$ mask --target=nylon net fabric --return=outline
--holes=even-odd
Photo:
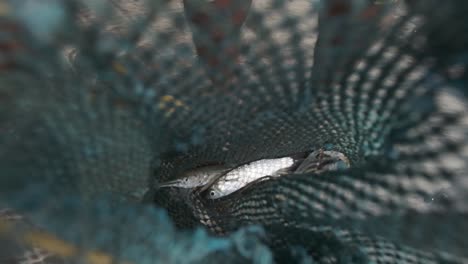
[[[376,1],[354,0],[302,1],[196,0],[174,1],[17,0],[0,2],[0,244],[0,263],[171,263],[286,263],[468,263],[467,181],[466,176],[468,129],[466,96],[468,53],[467,3],[463,1]],[[291,174],[250,185],[220,199],[209,200],[190,189],[158,188],[158,184],[176,178],[186,170],[211,164],[223,164],[233,167],[260,159],[283,157],[322,148],[339,151],[351,160],[350,169],[319,174]]]

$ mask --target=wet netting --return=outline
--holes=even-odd
[[[317,263],[468,263],[468,104],[468,1],[430,0],[212,0],[41,0],[4,0],[0,2],[0,263]],[[256,160],[283,157],[324,148],[342,153],[349,159],[350,168],[322,173],[292,173],[253,183],[218,199],[208,199],[194,188],[158,188],[160,183],[176,179],[186,170],[216,164],[233,168]]]

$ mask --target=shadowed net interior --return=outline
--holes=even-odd
[[[466,176],[468,123],[466,97],[468,53],[468,4],[463,1],[377,1],[355,0],[302,1],[196,0],[174,1],[17,0],[0,2],[0,262],[45,263],[160,263],[274,263],[468,263],[467,180]],[[220,199],[209,200],[190,189],[158,188],[159,183],[177,178],[184,171],[214,163],[234,167],[259,159],[283,157],[322,148],[342,152],[350,159],[351,169],[320,174],[292,174],[250,185]]]

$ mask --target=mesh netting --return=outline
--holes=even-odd
[[[356,263],[468,263],[467,158],[468,125],[466,97],[468,50],[468,4],[463,1],[408,0],[386,1],[346,0],[302,1],[196,0],[174,1],[13,0],[0,2],[0,263],[193,263],[245,262]],[[322,173],[290,174],[252,184],[220,199],[210,200],[192,189],[158,188],[159,183],[178,178],[186,170],[218,163],[232,168],[256,160],[294,155],[325,148],[346,154],[352,164],[348,170]]]

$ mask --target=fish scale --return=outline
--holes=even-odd
[[[279,171],[292,167],[295,162],[293,158],[289,157],[285,157],[283,158],[258,160],[241,166],[230,171],[213,184],[208,190],[208,198],[215,199],[227,195],[245,186],[249,183],[267,176],[278,177],[286,172],[279,173]]]
[[[321,149],[312,152],[305,158],[294,159],[293,157],[286,157],[274,159],[265,159],[252,162],[233,169],[222,176],[212,185],[208,188],[208,198],[215,199],[228,195],[250,184],[263,178],[267,179],[267,176],[276,177],[290,173],[323,173],[323,172],[349,168],[350,164],[349,160],[344,154],[337,151],[330,151]]]

